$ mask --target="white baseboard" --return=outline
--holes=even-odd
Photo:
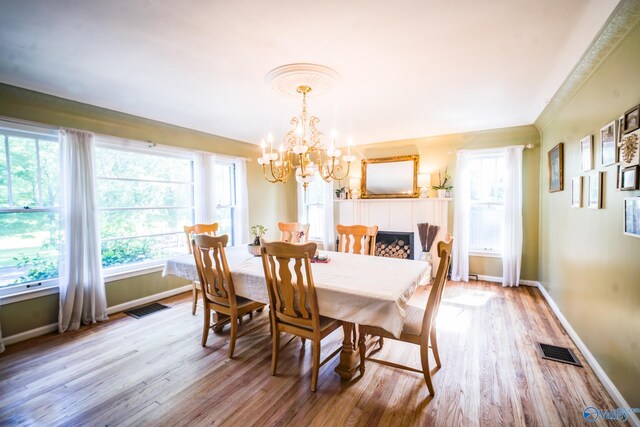
[[[20,333],[5,337],[2,340],[4,345],[6,346],[29,339],[39,336],[58,331],[58,323],[53,323]]]
[[[631,408],[619,391],[581,339],[560,310],[546,289],[538,282],[536,282],[539,290],[562,325],[576,346],[580,351],[607,391],[619,408]],[[636,413],[628,413],[629,417],[628,420],[630,424],[636,427],[640,427],[640,421]],[[614,409],[612,408],[598,408],[601,409]]]
[[[127,310],[136,307],[163,299],[183,293],[188,292],[192,290],[192,285],[191,284],[173,289],[134,300],[130,301],[107,308],[107,314],[109,315]]]
[[[472,273],[469,275],[477,276],[479,281],[480,280],[487,281],[491,282],[502,283],[502,277],[496,276],[480,275],[472,274]],[[537,287],[539,285],[538,282],[534,281],[521,279],[519,282],[520,285],[531,286]]]
[[[186,292],[191,291],[193,285],[187,285],[177,288],[155,294],[107,308],[107,314],[110,315],[116,313],[149,303],[163,299]],[[13,344],[43,335],[58,331],[58,324],[54,323],[20,333],[5,337],[1,340],[5,346]]]

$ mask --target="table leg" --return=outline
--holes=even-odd
[[[358,333],[358,326],[355,324],[347,322],[343,322],[343,331],[344,335],[342,349],[340,355],[340,361],[335,370],[340,376],[343,381],[348,381],[352,378],[359,366],[360,362],[357,337]]]
[[[224,326],[228,323],[230,323],[230,317],[227,315],[221,313],[215,312],[213,314],[213,325],[212,325],[214,333],[221,333],[223,329]]]

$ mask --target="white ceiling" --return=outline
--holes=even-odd
[[[0,0],[0,81],[70,99],[257,144],[269,129],[279,138],[287,129],[288,118],[299,110],[297,98],[288,99],[270,90],[262,80],[269,70],[293,62],[313,62],[331,67],[342,75],[342,84],[327,95],[309,100],[309,111],[321,118],[320,128],[329,134],[334,125],[342,136],[352,135],[356,143],[376,142],[533,123],[614,9],[619,0],[428,0],[362,1],[333,0],[318,1],[294,0],[261,1],[135,0],[89,1],[83,0]]]

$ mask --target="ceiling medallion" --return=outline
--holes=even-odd
[[[328,149],[323,144],[324,134],[316,127],[320,121],[316,116],[309,116],[307,109],[307,98],[312,94],[322,94],[327,92],[333,87],[340,77],[338,73],[327,67],[314,64],[289,64],[277,68],[268,73],[264,80],[275,90],[283,94],[302,96],[301,114],[290,119],[291,129],[284,137],[277,151],[273,151],[273,138],[270,132],[267,138],[269,149],[267,151],[267,143],[263,140],[261,144],[263,154],[257,161],[262,166],[265,179],[271,183],[286,182],[294,170],[296,180],[306,189],[309,183],[313,181],[317,172],[326,182],[348,178],[351,163],[355,160],[355,156],[351,155],[351,138],[348,143],[347,154],[341,157],[341,151],[335,148],[336,136],[334,131]]]

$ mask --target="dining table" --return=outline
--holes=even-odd
[[[360,324],[379,327],[385,329],[396,337],[400,335],[406,315],[405,309],[411,296],[419,285],[428,285],[431,279],[431,268],[429,262],[327,251],[320,251],[320,255],[326,255],[328,262],[317,262],[311,264],[320,315],[342,321],[344,335],[339,363],[335,370],[343,380],[351,379],[359,366],[358,341],[358,328]],[[249,253],[246,245],[226,247],[225,252],[236,294],[262,303],[269,304],[268,294],[261,257]],[[166,260],[162,276],[172,275],[192,281],[199,281],[194,256],[189,253]]]

